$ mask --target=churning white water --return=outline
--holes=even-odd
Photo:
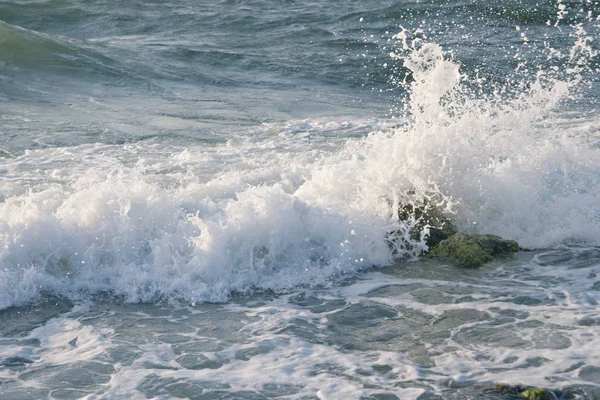
[[[557,105],[568,101],[589,71],[588,60],[595,54],[590,45],[591,38],[580,29],[571,53],[555,57],[567,65],[566,73],[540,70],[529,80],[507,82],[490,91],[475,79],[461,73],[460,65],[437,45],[416,40],[405,49],[404,65],[410,72],[408,117],[388,120],[333,118],[264,125],[250,132],[238,134],[223,144],[169,145],[153,140],[121,145],[87,145],[29,150],[19,157],[1,159],[4,172],[0,208],[0,308],[23,304],[45,292],[71,297],[90,292],[109,291],[133,301],[152,301],[163,297],[193,301],[226,301],[231,293],[262,289],[284,290],[300,285],[327,285],[344,275],[367,267],[391,264],[393,253],[413,257],[426,245],[418,242],[407,248],[391,249],[385,238],[389,231],[407,228],[395,213],[400,203],[434,198],[462,230],[499,234],[531,249],[558,246],[570,242],[600,245],[600,152],[590,133],[600,122],[595,116],[565,123]],[[351,137],[353,131],[370,133],[364,137]],[[345,138],[329,133],[346,131]],[[394,52],[391,60],[403,58]]]

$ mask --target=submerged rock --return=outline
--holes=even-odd
[[[500,393],[510,395],[518,395],[527,389],[525,386],[519,385],[509,385],[501,383],[497,383],[491,390],[491,392],[496,393]]]
[[[496,257],[518,252],[519,248],[517,242],[510,240],[505,240],[498,236],[492,235],[481,235],[475,234],[457,233],[440,242],[431,249],[430,256],[454,262],[466,267],[475,268],[480,266],[492,260]]]

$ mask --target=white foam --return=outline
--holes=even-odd
[[[85,326],[73,319],[61,317],[49,321],[42,326],[34,329],[25,339],[39,339],[39,345],[24,345],[0,346],[0,361],[13,357],[20,357],[31,362],[38,362],[53,365],[61,365],[73,363],[74,360],[81,361],[92,360],[105,353],[109,345],[109,340],[104,336],[110,333],[110,330],[102,331],[89,325]],[[6,374],[10,373],[2,369]]]
[[[34,362],[38,368],[67,365],[71,360],[105,362],[115,348],[137,354],[130,363],[116,363],[105,386],[88,395],[88,399],[136,399],[145,396],[170,396],[167,391],[188,385],[208,388],[193,391],[262,392],[278,385],[291,388],[289,398],[298,399],[312,395],[324,399],[356,398],[384,393],[393,394],[403,399],[416,399],[426,391],[443,395],[449,383],[492,388],[498,382],[556,388],[577,385],[594,385],[581,372],[584,366],[596,366],[600,358],[600,333],[594,324],[580,323],[587,319],[599,319],[600,292],[589,290],[590,274],[599,272],[597,252],[595,258],[580,254],[587,265],[572,270],[573,263],[544,265],[543,260],[553,255],[540,253],[501,264],[490,265],[486,271],[470,271],[466,280],[438,269],[435,279],[423,279],[433,271],[425,271],[416,279],[405,278],[401,268],[391,271],[396,277],[378,272],[366,273],[356,283],[346,286],[302,291],[268,300],[261,296],[259,304],[229,304],[178,309],[148,306],[149,313],[140,312],[137,306],[118,305],[106,313],[105,303],[88,311],[84,305],[33,330],[25,339],[39,339],[39,345],[17,344],[0,344],[0,362],[9,357],[21,357]],[[410,295],[419,292],[419,287],[437,290],[454,298],[434,305]],[[181,359],[188,354],[211,360],[220,368],[185,367]],[[382,303],[385,314],[366,321],[358,305],[374,307]],[[457,312],[477,310],[482,318],[469,318],[461,322]],[[528,304],[509,301],[517,295],[546,301]],[[410,288],[376,297],[375,291],[386,287]],[[462,336],[471,329],[489,329],[492,334]],[[297,303],[298,299],[319,299],[314,305],[330,305],[324,308]],[[446,311],[450,327],[434,328]],[[424,346],[415,354],[406,348],[406,341]],[[17,373],[0,369],[0,377],[14,378]],[[512,335],[523,343],[517,345],[501,340]],[[416,315],[414,326],[407,332],[404,325]],[[427,365],[417,361],[423,356],[431,361]],[[180,343],[171,343],[170,336],[179,337]],[[457,301],[470,292],[471,300]],[[130,327],[138,317],[140,321],[138,328]],[[180,347],[184,342],[201,346]],[[240,357],[245,351],[250,357]],[[565,252],[554,251],[555,256]],[[19,381],[31,385],[31,381]]]
[[[416,79],[410,85],[410,122],[339,119],[288,122],[282,125],[266,125],[245,135],[237,135],[223,145],[169,146],[151,141],[122,145],[90,145],[29,151],[15,159],[0,159],[6,177],[0,197],[0,308],[26,303],[45,291],[76,298],[82,292],[112,291],[132,301],[150,301],[163,297],[197,301],[226,301],[233,291],[247,292],[255,288],[285,290],[298,285],[327,285],[338,277],[367,267],[390,264],[393,254],[385,238],[389,231],[407,231],[407,224],[397,219],[398,204],[428,197],[454,216],[460,229],[497,234],[519,241],[525,247],[541,248],[572,240],[600,245],[599,184],[600,154],[586,131],[551,122],[561,101],[569,97],[585,68],[575,68],[563,81],[543,71],[521,86],[518,97],[472,91],[458,64],[434,44],[421,44],[407,50],[404,63]],[[397,253],[413,256],[426,247],[423,241],[407,246],[399,240]],[[587,50],[589,42],[581,32],[576,39],[576,47]],[[590,56],[592,50],[572,52],[571,58]],[[582,126],[597,126],[596,116]]]

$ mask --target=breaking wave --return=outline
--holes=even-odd
[[[256,290],[286,290],[299,285],[328,285],[361,269],[391,264],[396,256],[413,257],[427,245],[423,242],[389,244],[389,232],[406,232],[408,222],[398,220],[399,205],[431,199],[463,230],[498,234],[530,248],[544,248],[579,243],[600,246],[600,151],[590,143],[589,127],[600,126],[597,116],[581,120],[567,118],[562,107],[586,81],[595,52],[581,26],[573,40],[573,50],[560,59],[567,68],[531,71],[528,78],[489,89],[477,76],[467,76],[456,61],[438,45],[416,38],[405,31],[395,37],[397,45],[388,63],[409,72],[408,77],[398,76],[397,83],[409,90],[405,113],[385,121],[333,118],[265,125],[222,144],[179,147],[147,140],[123,145],[86,145],[27,151],[16,159],[0,159],[5,178],[0,193],[0,308],[23,304],[45,292],[73,298],[105,290],[133,301],[179,300],[190,301],[226,301],[232,293]],[[352,137],[355,130],[370,130],[367,137]],[[345,132],[344,140],[330,132]]]

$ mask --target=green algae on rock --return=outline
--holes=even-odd
[[[533,388],[525,391],[520,394],[526,399],[529,400],[554,400],[556,397],[549,390],[541,388]]]
[[[509,385],[500,383],[495,385],[491,392],[500,393],[508,396],[512,399],[541,400],[557,400],[561,392],[554,392],[547,389],[536,387],[529,387],[521,385]]]
[[[495,257],[518,252],[519,248],[517,242],[510,240],[505,240],[498,236],[494,235],[485,235],[461,233],[457,233],[442,241],[432,248],[429,254],[430,256],[454,262],[466,267],[475,268],[493,260]]]

